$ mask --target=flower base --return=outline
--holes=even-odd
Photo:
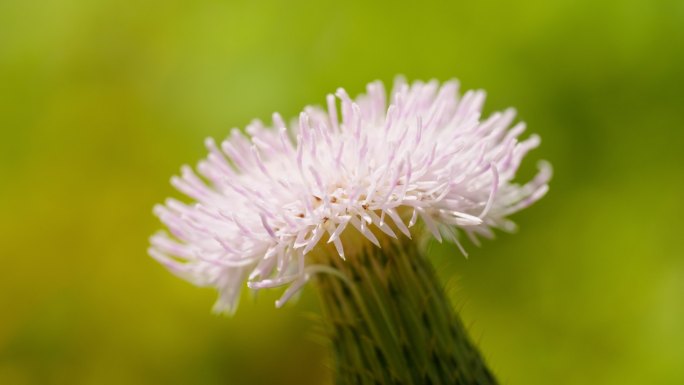
[[[480,354],[469,339],[464,326],[448,299],[431,263],[412,241],[385,242],[382,249],[371,245],[345,261],[332,257],[329,262],[340,274],[319,274],[316,278],[325,318],[329,326],[335,382],[340,385],[345,384],[496,384],[496,380],[486,366]]]

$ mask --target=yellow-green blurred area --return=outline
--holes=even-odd
[[[152,214],[152,205],[176,194],[168,182],[184,163],[194,164],[205,155],[204,137],[223,138],[232,127],[244,127],[253,117],[268,121],[274,110],[293,118],[306,104],[323,104],[325,95],[341,86],[355,95],[376,78],[390,83],[397,73],[412,79],[460,79],[464,89],[481,88],[488,90],[487,113],[514,105],[531,131],[542,135],[543,145],[528,156],[520,178],[533,176],[536,159],[550,159],[556,172],[547,198],[515,217],[521,231],[478,246],[465,242],[471,256],[464,258],[454,245],[430,245],[430,252],[474,338],[503,384],[684,384],[684,367],[684,4],[681,0],[384,2],[355,1],[269,2],[171,1],[1,0],[0,17],[0,384],[330,384],[314,290],[306,289],[299,302],[278,310],[272,304],[282,291],[261,291],[256,299],[245,293],[233,319],[210,314],[216,292],[197,288],[171,275],[145,254],[149,236],[162,226]]]

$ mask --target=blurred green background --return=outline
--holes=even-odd
[[[272,306],[280,291],[266,292],[253,300],[246,294],[235,318],[223,318],[209,313],[216,294],[210,289],[198,289],[172,276],[145,254],[149,236],[160,227],[150,208],[174,192],[167,181],[184,162],[193,164],[204,155],[203,138],[222,138],[232,126],[244,127],[253,117],[268,120],[274,110],[292,118],[306,104],[323,104],[325,94],[341,86],[356,95],[374,78],[390,82],[397,73],[412,79],[460,79],[465,89],[482,87],[488,91],[487,112],[515,106],[532,131],[542,135],[543,145],[529,156],[521,177],[533,175],[535,159],[548,158],[556,168],[550,194],[536,206],[514,217],[522,229],[479,248],[466,243],[471,255],[466,261],[453,245],[431,245],[430,251],[475,338],[503,384],[684,384],[684,177],[684,1],[569,1],[345,2],[173,1],[1,0],[0,13],[0,384],[324,384],[331,381],[317,329],[315,293],[307,289],[298,304],[277,310]]]

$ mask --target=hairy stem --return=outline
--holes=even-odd
[[[330,331],[336,384],[496,384],[496,380],[486,366],[481,356],[468,337],[461,321],[451,305],[430,262],[413,242],[387,242],[383,248],[369,247],[345,261],[331,258],[330,263],[341,275],[323,274],[317,275],[317,284],[322,297],[322,306]]]

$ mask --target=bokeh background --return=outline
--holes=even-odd
[[[460,79],[464,89],[481,88],[488,90],[487,112],[515,106],[530,129],[543,137],[543,146],[530,155],[520,178],[532,176],[537,158],[549,159],[556,170],[550,193],[542,202],[515,217],[521,228],[516,235],[503,234],[480,248],[466,243],[471,255],[466,261],[452,245],[431,244],[430,251],[475,339],[503,384],[684,384],[684,375],[684,63],[684,3],[680,0],[473,1],[433,2],[213,1],[1,0],[0,17],[0,384],[325,384],[331,381],[317,327],[315,293],[306,289],[299,303],[278,311],[272,306],[280,291],[265,292],[255,299],[245,295],[238,313],[231,319],[210,314],[215,292],[194,287],[172,276],[145,254],[149,236],[160,227],[150,208],[174,192],[168,180],[185,163],[193,164],[204,155],[203,138],[223,138],[231,127],[243,127],[253,118],[268,120],[274,110],[292,118],[306,104],[323,104],[325,95],[340,86],[357,95],[371,79],[389,82],[399,73],[411,79]]]

